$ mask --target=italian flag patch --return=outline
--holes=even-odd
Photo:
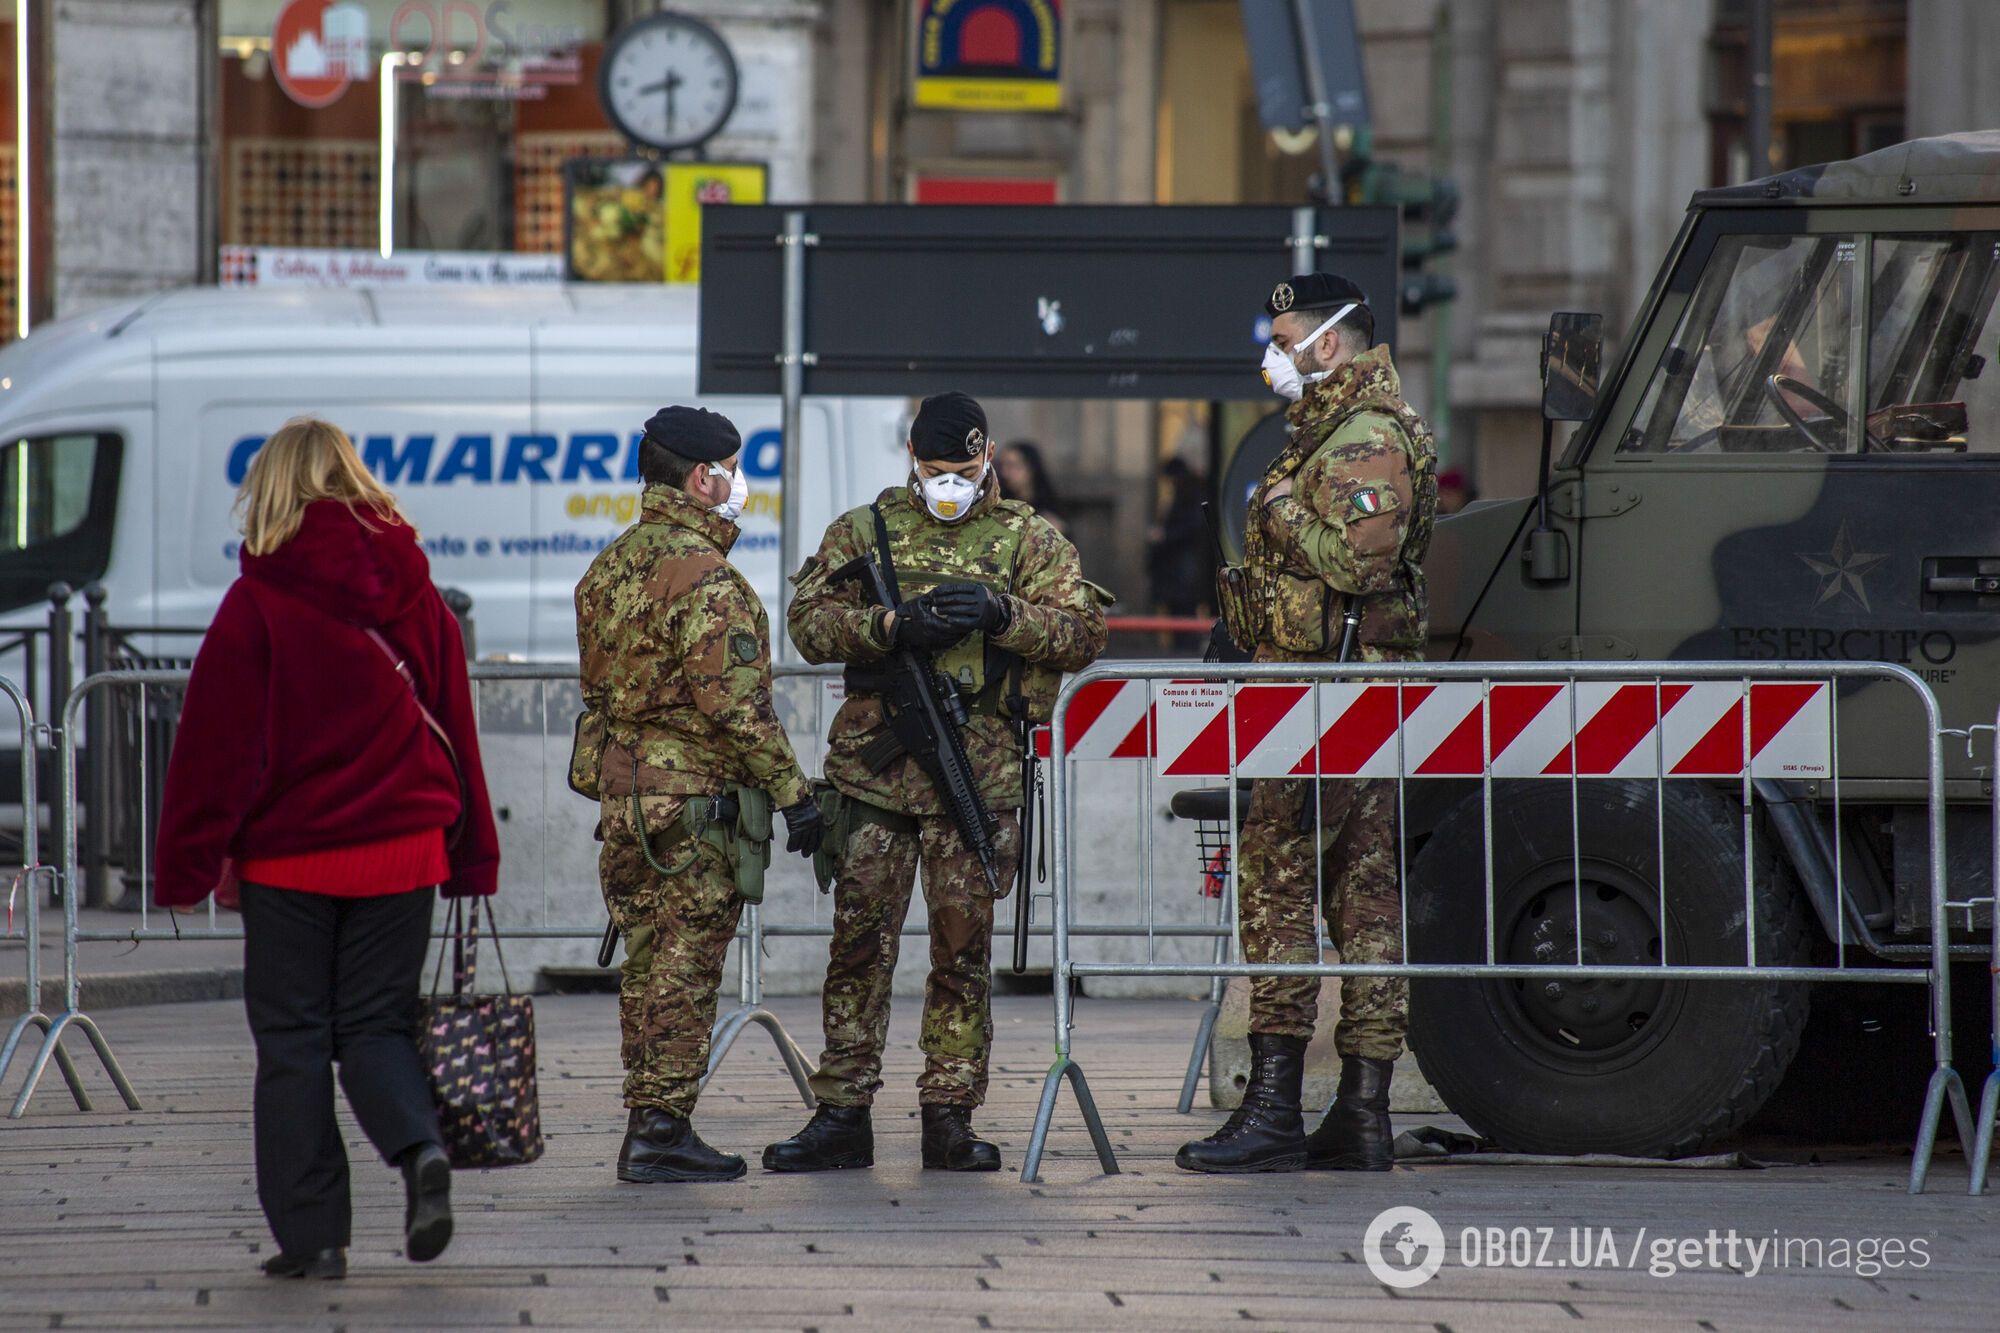
[[[1377,489],[1372,487],[1359,489],[1352,497],[1351,502],[1356,511],[1363,516],[1373,516],[1383,511],[1383,499]]]

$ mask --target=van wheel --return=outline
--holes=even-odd
[[[1505,1150],[1555,1154],[1603,1153],[1670,1158],[1699,1152],[1741,1126],[1769,1098],[1798,1049],[1808,1010],[1809,986],[1798,982],[1679,981],[1635,980],[1420,979],[1413,983],[1410,1044],[1426,1077],[1451,1109]],[[1493,791],[1494,957],[1501,963],[1574,965],[1580,925],[1583,962],[1622,965],[1673,964],[1741,965],[1745,960],[1743,846],[1740,810],[1709,788],[1685,781],[1668,785],[1659,812],[1653,783],[1582,783],[1573,824],[1570,783],[1549,781],[1496,784]],[[1483,799],[1476,793],[1448,813],[1412,864],[1409,897],[1410,959],[1419,963],[1484,961],[1487,949]],[[1805,906],[1766,829],[1754,840],[1758,963],[1802,965],[1810,952]],[[1664,846],[1664,915],[1656,868]]]

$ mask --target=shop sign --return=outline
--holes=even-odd
[[[914,98],[917,107],[974,111],[1053,111],[1061,109],[1061,0],[916,0],[917,69]]]
[[[768,169],[763,163],[669,163],[665,170],[667,259],[664,279],[669,283],[692,284],[700,282],[702,211],[707,206],[762,203],[766,201]]]
[[[524,23],[515,16],[513,0],[493,0],[481,6],[472,0],[404,0],[390,22],[388,50],[415,53],[400,77],[421,82],[428,96],[445,98],[532,101],[546,99],[549,86],[574,86],[581,80],[581,46],[587,36],[582,26],[574,23]]]
[[[913,200],[920,204],[948,204],[1051,205],[1058,202],[1057,180],[1050,177],[935,176],[919,175],[914,179]]]
[[[561,255],[469,252],[400,251],[385,259],[374,250],[225,246],[220,249],[220,286],[229,287],[348,289],[433,286],[496,288],[547,286],[560,283],[564,278]]]
[[[369,21],[367,11],[351,0],[289,0],[274,20],[270,66],[281,89],[299,105],[316,109],[333,104],[354,81],[369,81],[372,65],[369,44]]]

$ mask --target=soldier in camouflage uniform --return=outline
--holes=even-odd
[[[819,1109],[802,1133],[765,1150],[767,1170],[808,1171],[873,1165],[870,1105],[878,1089],[900,933],[920,866],[929,918],[931,963],[920,1040],[927,1062],[918,1083],[923,1117],[923,1166],[957,1170],[996,1170],[1000,1153],[970,1130],[970,1112],[984,1100],[991,1040],[991,947],[995,894],[923,769],[896,745],[884,719],[880,675],[869,669],[897,644],[927,649],[966,702],[969,719],[962,736],[982,798],[998,819],[995,841],[1001,895],[1009,888],[1022,850],[1016,811],[1023,799],[1020,749],[1012,718],[1046,719],[1063,673],[1089,665],[1105,646],[1104,591],[1083,579],[1075,547],[1027,505],[999,496],[984,413],[969,396],[945,393],[924,401],[909,435],[913,479],[835,521],[797,576],[788,620],[792,638],[808,661],[849,663],[847,699],[831,725],[827,759],[829,846],[835,866],[834,936],[822,1002],[826,1047],[812,1083]],[[833,583],[831,573],[886,544],[902,602],[892,610],[865,604],[855,582]]]
[[[575,592],[584,703],[571,782],[600,801],[600,881],[613,923],[626,945],[619,1006],[629,1124],[618,1162],[619,1179],[635,1183],[738,1179],[746,1170],[742,1157],[718,1152],[695,1135],[690,1119],[706,1065],[725,953],[736,932],[740,909],[728,807],[780,806],[789,830],[788,849],[810,856],[818,847],[821,818],[772,703],[768,624],[761,603],[743,576],[727,562],[744,496],[738,432],[726,418],[704,410],[672,406],[649,419],[638,459],[645,486],[640,519],[598,554]]]
[[[1274,320],[1265,374],[1275,390],[1295,401],[1287,414],[1292,437],[1251,497],[1243,567],[1225,572],[1220,589],[1231,636],[1260,662],[1339,661],[1387,662],[1419,659],[1426,641],[1426,597],[1421,562],[1429,544],[1436,507],[1436,450],[1430,429],[1404,401],[1387,348],[1373,345],[1373,321],[1359,287],[1338,276],[1310,273],[1280,284],[1265,307]],[[1240,843],[1240,924],[1246,962],[1316,963],[1315,883],[1323,887],[1322,911],[1344,962],[1401,962],[1401,923],[1394,785],[1387,781],[1268,780],[1255,783]],[[1377,977],[1343,979],[1336,1043],[1343,1064],[1336,1102],[1319,1128],[1305,1135],[1300,1104],[1304,1053],[1317,1021],[1318,977],[1256,977],[1250,1005],[1251,1078],[1241,1107],[1215,1135],[1183,1146],[1177,1164],[1194,1171],[1387,1170],[1391,1166],[1387,1087],[1407,1027],[1407,982]]]

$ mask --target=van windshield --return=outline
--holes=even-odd
[[[2000,453],[2000,373],[1983,374],[1999,353],[1991,312],[2000,280],[2000,235],[1969,233],[1879,235],[1867,246],[1856,235],[1732,236],[1721,239],[1658,367],[1620,453]],[[1855,314],[1864,298],[1858,258],[1868,251],[1865,419],[1852,421]]]
[[[12,439],[0,445],[0,609],[13,609],[45,600],[50,585],[60,581],[78,588],[101,577],[108,568],[122,452],[122,438],[109,433],[67,432]]]

